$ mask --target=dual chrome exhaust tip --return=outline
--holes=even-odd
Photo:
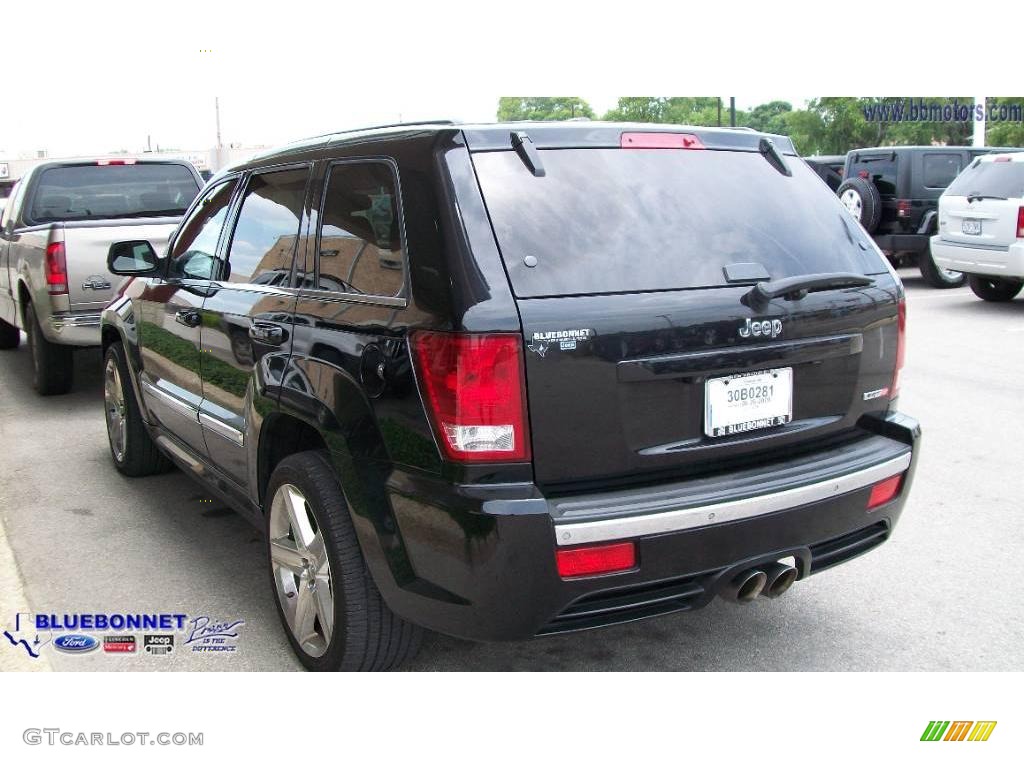
[[[786,592],[796,580],[798,573],[794,566],[783,562],[775,562],[763,567],[747,569],[741,572],[720,590],[720,596],[729,601],[739,603],[749,603],[758,597],[777,598]]]

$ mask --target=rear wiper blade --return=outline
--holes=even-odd
[[[760,153],[766,158],[773,167],[787,177],[792,176],[792,172],[775,145],[773,140],[767,137],[762,137],[759,142],[758,148]]]
[[[824,273],[785,278],[756,284],[751,290],[742,297],[742,301],[753,309],[763,310],[771,300],[781,297],[791,301],[804,298],[808,293],[835,289],[870,286],[874,283],[873,279],[866,276],[852,273]]]
[[[515,151],[531,173],[536,177],[541,177],[545,176],[545,171],[538,152],[529,135],[523,131],[515,131],[510,134],[511,143]]]
[[[1000,196],[980,194],[981,193],[971,193],[966,196],[966,198],[969,203],[975,201],[987,199],[998,200],[1007,200],[1008,198]]]

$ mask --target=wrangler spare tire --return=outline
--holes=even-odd
[[[845,207],[857,218],[868,233],[873,233],[877,228],[880,221],[882,208],[880,194],[873,183],[860,177],[852,177],[843,182],[837,190],[837,195]]]

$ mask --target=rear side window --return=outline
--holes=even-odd
[[[827,272],[880,273],[886,269],[873,249],[856,243],[866,239],[835,196],[799,158],[786,158],[793,175],[787,178],[757,152],[626,149],[540,150],[546,176],[534,177],[514,152],[475,153],[473,159],[501,252],[516,294],[521,297],[667,290],[727,285],[722,268],[733,263],[759,262],[773,279]]]
[[[947,188],[947,194],[954,196],[966,196],[974,193],[1007,198],[1024,198],[1024,162],[1019,161],[1005,162],[974,162]]]
[[[266,285],[288,285],[302,216],[309,173],[308,167],[255,174],[249,179],[227,256],[229,274],[223,276],[231,282],[252,283]]]
[[[897,188],[898,160],[891,152],[884,155],[870,156],[859,156],[855,157],[850,169],[849,178],[860,176],[872,181],[882,196],[895,196]]]
[[[330,169],[325,188],[318,242],[318,271],[316,287],[322,290],[393,298],[400,294],[404,285],[404,276],[397,180],[391,165],[382,161],[354,161],[335,164]]]
[[[923,157],[923,185],[928,188],[937,189],[944,189],[959,175],[961,158],[958,154],[948,153],[926,153]]]
[[[171,248],[168,269],[168,278],[209,280],[213,276],[218,242],[225,222],[235,183],[234,178],[207,189],[202,200],[182,224]]]
[[[41,172],[33,195],[29,219],[35,223],[64,221],[167,216],[181,216],[200,190],[192,171],[182,165],[158,163],[139,163],[122,165],[78,165],[48,168]]]

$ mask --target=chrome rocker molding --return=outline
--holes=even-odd
[[[193,407],[171,394],[163,391],[159,388],[147,381],[142,381],[141,384],[143,390],[147,396],[155,398],[172,410],[185,417],[191,419],[197,419],[197,410]]]
[[[208,414],[203,412],[199,412],[198,417],[199,421],[204,427],[209,429],[217,435],[230,441],[240,447],[244,447],[244,434],[240,431]]]
[[[731,501],[653,514],[566,524],[554,526],[558,546],[568,546],[676,532],[709,525],[737,521],[821,501],[857,490],[906,471],[912,462],[910,452],[874,466],[832,479],[773,493]]]

